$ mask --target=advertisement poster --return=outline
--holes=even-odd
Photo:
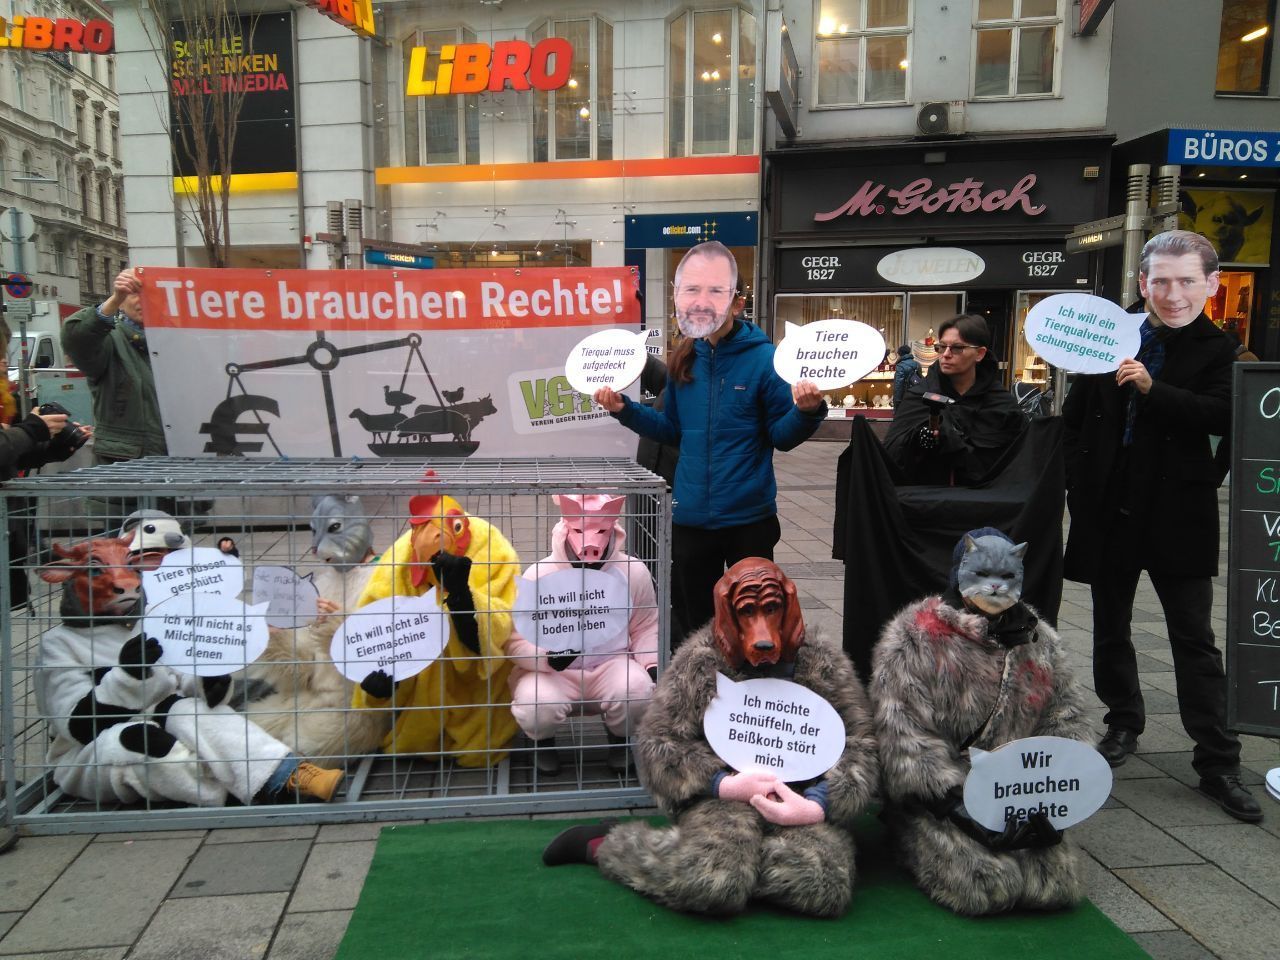
[[[533,456],[632,456],[636,437],[568,384],[564,361],[576,343],[597,330],[616,327],[638,333],[640,318],[634,269],[618,268],[392,271],[286,271],[147,268],[141,271],[147,335],[170,456],[214,455],[391,458]]]
[[[1270,262],[1270,248],[1274,211],[1274,194],[1267,190],[1204,190],[1188,189],[1180,192],[1179,228],[1201,233],[1212,242],[1223,266],[1267,266]]]
[[[188,40],[186,25],[181,21],[172,21],[173,45],[170,56],[170,76],[175,104],[174,126],[188,128],[202,118],[208,130],[210,173],[218,175],[218,143],[212,128],[218,112],[212,100],[220,97],[224,109],[232,107],[236,98],[229,94],[243,95],[235,119],[235,138],[232,145],[231,170],[235,175],[296,171],[296,116],[292,18],[290,13],[239,17],[236,32],[202,40]],[[175,176],[195,176],[199,173],[194,156],[194,143],[183,131],[175,157]],[[180,100],[191,97],[203,98],[203,106],[181,106]]]

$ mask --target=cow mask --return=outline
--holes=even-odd
[[[795,586],[773,562],[762,558],[755,557],[742,560],[731,567],[717,583],[714,589],[713,636],[728,666],[739,669],[745,664],[758,668],[793,662],[805,638],[805,630]]]

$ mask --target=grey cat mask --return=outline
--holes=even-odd
[[[989,617],[995,617],[1020,602],[1023,584],[1023,560],[1028,544],[1024,542],[1016,545],[1004,535],[984,535],[976,537],[966,533],[963,539],[964,549],[955,573],[956,588],[967,605]]]

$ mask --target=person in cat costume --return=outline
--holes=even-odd
[[[769,560],[752,556],[733,565],[715,585],[713,621],[687,638],[662,676],[634,746],[640,778],[673,826],[654,827],[642,821],[573,827],[557,836],[543,853],[545,864],[596,863],[603,874],[672,909],[716,915],[740,914],[754,897],[809,916],[836,917],[844,913],[851,899],[855,874],[854,847],[849,827],[874,796],[878,773],[876,747],[865,694],[842,650],[806,630],[794,584]],[[703,715],[717,694],[716,677],[721,673],[735,681],[766,677],[783,678],[806,687],[827,700],[843,719],[846,737],[841,756],[822,778],[788,785],[770,773],[729,770],[709,745],[703,730]]]
[[[991,750],[1009,741],[1032,736],[1059,736],[1092,743],[1081,690],[1067,667],[1058,635],[1019,599],[1025,543],[1016,546],[1000,531],[985,528],[967,533],[956,546],[949,590],[908,605],[886,625],[874,655],[870,693],[881,760],[884,812],[901,859],[922,890],[938,903],[961,915],[993,914],[1019,907],[1048,909],[1073,905],[1082,895],[1077,850],[1040,813],[1027,821],[1009,823],[1003,832],[991,832],[968,817],[963,805],[963,785],[969,770],[968,747]]]

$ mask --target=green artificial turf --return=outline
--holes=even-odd
[[[571,865],[547,869],[539,858],[544,845],[570,822],[478,820],[384,829],[358,903],[336,960],[390,960],[394,958],[564,960],[692,957],[698,960],[736,960],[744,957],[861,960],[978,960],[1080,958],[1147,958],[1147,954],[1088,901],[1072,910],[1052,913],[1020,913],[977,919],[961,918],[930,902],[892,862],[880,822],[866,816],[857,827],[858,876],[851,908],[841,920],[817,920],[757,905],[739,917],[721,921],[672,911],[601,877],[594,867]]]

